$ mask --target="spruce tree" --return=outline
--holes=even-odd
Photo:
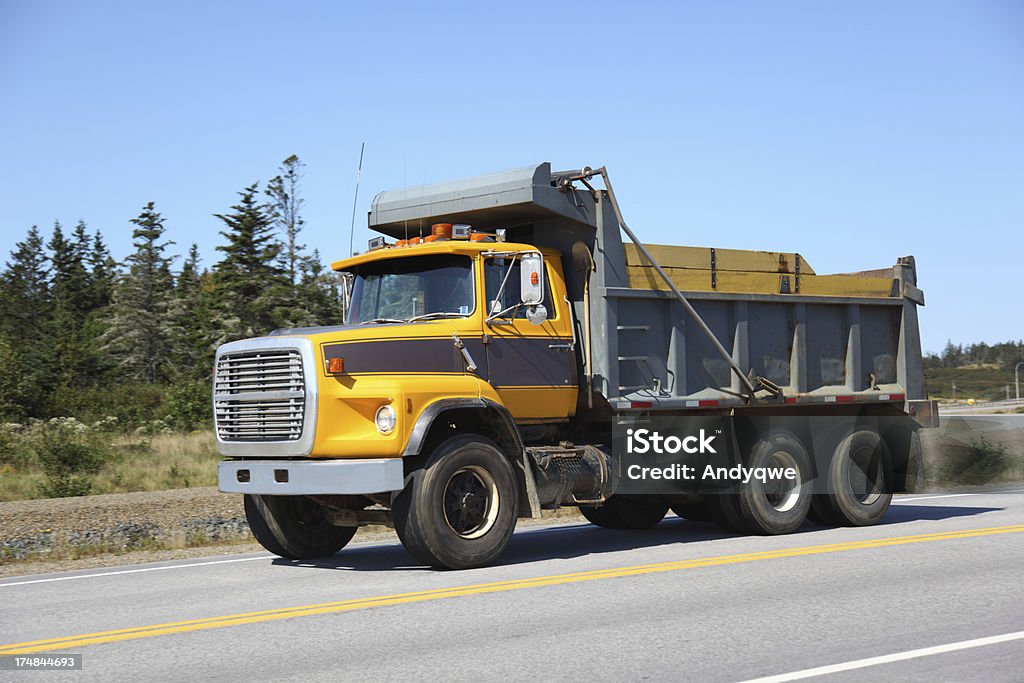
[[[36,226],[32,226],[24,241],[18,242],[0,278],[0,376],[0,405],[0,415],[9,419],[45,416],[49,397],[55,380],[54,363],[50,356],[51,342],[49,319],[51,313],[47,261],[43,240]]]
[[[47,259],[42,238],[36,226],[31,227],[25,240],[17,243],[0,281],[0,328],[13,340],[19,344],[28,344],[36,342],[44,336],[43,324],[49,313],[49,289]]]
[[[48,246],[51,252],[52,274],[51,296],[52,310],[50,321],[51,362],[56,369],[58,383],[63,387],[79,389],[86,386],[93,381],[94,360],[87,333],[84,329],[85,318],[91,309],[89,277],[85,264],[86,251],[81,241],[84,231],[84,224],[80,223],[71,236],[66,237],[60,224],[57,220]],[[64,398],[63,393],[56,398]]]
[[[81,241],[85,224],[80,223],[71,237],[65,237],[59,221],[55,223],[51,239],[48,245],[51,252],[52,272],[52,300],[55,308],[75,324],[76,329],[90,308],[89,295],[89,277],[85,264],[86,250]]]
[[[171,318],[175,323],[176,336],[174,340],[175,375],[204,380],[209,378],[213,355],[211,310],[212,294],[209,273],[200,270],[200,259],[197,245],[193,242],[176,282],[172,304]]]
[[[211,416],[210,406],[211,374],[214,348],[211,342],[216,328],[211,315],[211,305],[214,301],[210,273],[200,270],[200,259],[197,245],[193,243],[176,281],[171,307],[170,317],[174,324],[173,351],[172,356],[174,360],[169,385],[166,391],[163,404],[168,422],[181,430],[192,430],[209,423]]]
[[[165,231],[163,217],[155,210],[153,202],[149,202],[137,218],[130,220],[135,226],[133,237],[135,250],[126,260],[127,269],[117,280],[114,288],[108,328],[103,335],[106,350],[115,358],[125,377],[148,383],[157,383],[168,379],[172,360],[172,340],[175,335],[174,323],[169,316],[173,294],[172,257],[166,256],[165,251],[173,242],[162,240]]]
[[[234,339],[265,334],[280,325],[287,324],[287,277],[277,263],[283,247],[274,234],[273,220],[267,207],[256,200],[258,184],[254,184],[239,192],[240,199],[229,214],[215,214],[227,228],[219,233],[227,240],[227,244],[215,247],[225,256],[214,268],[214,279],[220,300],[218,322],[222,332],[222,339]]]
[[[300,185],[305,164],[295,155],[291,155],[283,161],[279,169],[279,174],[268,183],[266,194],[270,198],[269,211],[275,226],[284,235],[284,246],[282,257],[285,272],[293,293],[295,293],[302,261],[305,245],[299,244],[298,236],[304,225],[304,220],[300,214],[305,201],[300,195]]]
[[[88,258],[92,305],[94,310],[101,309],[111,303],[112,292],[117,272],[117,263],[112,257],[102,238],[101,233],[97,230],[93,235],[91,247]]]
[[[308,316],[305,325],[332,325],[342,323],[341,291],[343,280],[340,274],[324,267],[319,250],[314,250],[312,254],[303,260],[302,265],[299,296],[303,303]]]

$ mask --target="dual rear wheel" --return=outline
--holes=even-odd
[[[891,455],[885,442],[875,430],[865,427],[841,429],[832,434],[829,445],[832,455],[825,473],[824,488],[825,492],[814,496],[811,513],[813,520],[829,525],[852,526],[864,526],[878,523],[887,512],[892,499],[892,486],[888,479],[892,470]]]
[[[868,525],[876,523],[885,515],[891,502],[890,457],[885,442],[874,429],[866,426],[837,428],[814,446],[820,455],[816,469],[808,450],[794,433],[785,429],[773,428],[762,434],[750,445],[744,465],[750,468],[791,469],[796,477],[764,480],[753,478],[736,492],[705,496],[701,501],[673,504],[672,509],[678,516],[695,521],[713,520],[730,531],[771,535],[791,533],[800,527],[807,518],[829,525]],[[588,521],[602,527],[621,529],[651,528],[663,518],[670,506],[655,499],[613,497],[602,506],[580,509]],[[815,488],[815,476],[820,477]]]

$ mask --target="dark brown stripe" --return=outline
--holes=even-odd
[[[464,373],[465,365],[462,355],[455,347],[451,337],[407,340],[384,340],[324,345],[324,358],[343,357],[346,373],[401,373],[418,372],[441,373]],[[483,366],[485,362],[480,339],[463,339],[478,366]]]
[[[576,384],[576,362],[573,353],[549,349],[550,345],[567,343],[571,341],[554,338],[509,338],[491,337],[487,345],[479,338],[462,337],[463,342],[478,367],[476,374],[496,387],[521,386],[572,386]],[[368,341],[323,345],[324,358],[343,357],[346,373],[465,373],[466,367],[465,360],[451,338],[428,338],[422,339]]]

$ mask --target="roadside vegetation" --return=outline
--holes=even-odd
[[[262,335],[279,328],[335,323],[341,319],[341,278],[301,243],[303,162],[293,155],[284,160],[269,183],[252,183],[237,193],[236,202],[216,215],[223,227],[216,263],[204,268],[196,244],[176,255],[172,228],[151,201],[119,229],[131,232],[134,249],[120,261],[112,256],[101,233],[81,221],[70,231],[56,221],[48,236],[32,225],[0,270],[0,501],[208,485],[215,483],[215,460],[211,430],[211,369],[216,346],[231,340]]]
[[[120,427],[116,418],[111,417],[89,425],[72,418],[53,418],[49,420],[33,420],[26,424],[9,423],[0,426],[0,502],[41,498],[184,488],[215,485],[218,457],[212,433],[208,429],[181,433],[159,419],[129,431]]]
[[[1014,367],[1024,360],[1024,341],[1009,341],[992,345],[985,343],[956,345],[949,341],[941,354],[929,354],[924,357],[925,378],[929,398],[985,401],[1001,400],[1015,397]],[[1020,372],[1020,378],[1024,383],[1024,372]]]

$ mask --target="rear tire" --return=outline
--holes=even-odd
[[[792,469],[796,471],[796,480],[785,479],[764,481],[754,478],[741,487],[736,499],[743,524],[747,531],[768,535],[788,534],[799,528],[806,518],[812,497],[812,467],[810,458],[801,441],[790,431],[783,429],[772,429],[760,436],[753,445],[745,466],[752,468],[769,468]]]
[[[246,495],[244,497],[244,509],[250,529],[257,541],[268,551],[288,559],[297,560],[327,557],[338,553],[356,534],[356,527],[337,527],[327,521],[322,505],[304,496]]]
[[[476,435],[460,435],[443,442],[429,457],[424,467],[413,472],[407,485],[394,500],[393,509],[396,530],[407,551],[422,562],[438,568],[461,569],[482,566],[496,559],[504,550],[514,530],[518,515],[518,488],[511,463],[492,441]]]
[[[712,520],[726,531],[743,534],[751,532],[741,513],[738,502],[738,495],[734,493],[715,493],[705,495],[705,500],[707,501]]]
[[[689,502],[672,504],[670,508],[677,516],[691,521],[704,522],[713,520],[713,514],[710,508],[709,503],[705,500],[698,500]]]
[[[858,427],[838,442],[831,458],[825,480],[828,492],[815,497],[816,514],[828,523],[847,526],[864,526],[874,524],[881,520],[888,510],[892,498],[890,476],[890,455],[885,442],[874,429],[867,427]]]
[[[610,496],[604,504],[598,507],[579,507],[580,511],[589,522],[601,527],[613,529],[648,529],[659,523],[667,513],[669,505],[662,503],[656,503]]]

